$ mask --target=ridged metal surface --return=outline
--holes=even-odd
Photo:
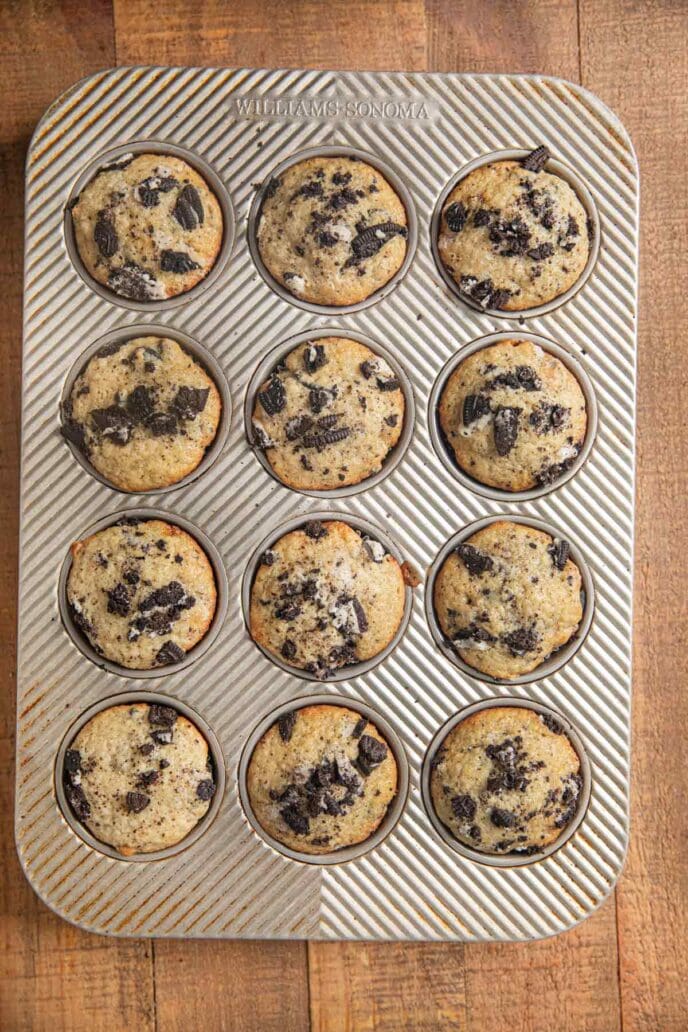
[[[40,123],[31,145],[27,170],[20,625],[18,691],[17,840],[22,864],[37,893],[59,914],[85,928],[113,935],[306,938],[504,940],[544,936],[564,930],[588,915],[610,893],[626,849],[628,796],[637,212],[637,167],[624,127],[594,96],[569,83],[536,77],[157,69],[120,69],[93,76],[59,99]],[[250,827],[239,804],[235,775],[243,743],[260,718],[285,700],[324,690],[278,669],[252,645],[243,623],[240,598],[242,570],[260,538],[294,513],[324,508],[360,514],[387,530],[415,567],[424,571],[446,539],[471,520],[504,510],[539,517],[573,536],[586,554],[598,592],[592,632],[569,664],[541,682],[497,689],[462,673],[441,654],[430,637],[419,586],[408,631],[393,654],[366,675],[326,688],[370,703],[398,729],[409,756],[412,786],[405,814],[381,847],[348,864],[324,869],[291,861],[271,849]],[[74,646],[58,620],[57,579],[66,549],[90,523],[118,509],[148,504],[187,517],[206,532],[224,557],[230,581],[229,614],[213,648],[184,671],[157,679],[154,688],[186,702],[212,725],[225,754],[228,788],[216,820],[193,846],[168,860],[128,864],[94,852],[69,829],[56,804],[52,773],[58,745],[77,714],[100,699],[148,684],[101,671]],[[459,166],[488,151],[543,143],[579,173],[594,194],[602,222],[602,248],[590,280],[570,302],[526,326],[583,356],[598,395],[600,418],[596,444],[586,466],[562,488],[531,503],[507,504],[479,497],[458,485],[434,453],[427,430],[427,401],[435,376],[458,347],[495,330],[519,329],[519,321],[477,314],[450,294],[433,264],[428,229],[438,193]],[[58,432],[58,403],[64,379],[80,352],[110,329],[143,322],[176,327],[200,341],[223,366],[232,391],[233,415],[228,444],[207,475],[175,492],[156,496],[124,496],[97,482],[76,462]],[[425,815],[418,788],[422,758],[437,728],[460,707],[495,694],[537,699],[564,713],[579,729],[592,763],[593,789],[589,812],[575,836],[555,855],[530,866],[499,870],[460,857],[439,838]],[[291,492],[272,479],[249,450],[243,434],[243,395],[254,368],[271,347],[306,328],[357,329],[393,351],[413,379],[417,408],[414,438],[400,466],[371,490],[327,503]],[[178,143],[201,156],[226,181],[237,215],[237,240],[225,273],[200,297],[151,317],[108,302],[89,289],[69,261],[64,242],[63,205],[83,168],[112,146],[147,138]],[[315,316],[276,296],[255,269],[246,245],[246,218],[256,186],[283,157],[319,143],[349,146],[382,156],[407,183],[418,211],[419,246],[409,274],[393,292],[369,309],[344,316]],[[431,105],[429,120],[237,118],[233,98],[268,94],[272,97],[424,99]]]

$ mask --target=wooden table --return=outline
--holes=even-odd
[[[0,764],[2,772],[0,1027],[6,1031],[224,1030],[467,1030],[471,1032],[684,1032],[688,1026],[688,941],[686,929],[688,821],[686,817],[688,688],[685,682],[688,422],[686,315],[688,227],[687,155],[688,7],[685,0],[302,0],[194,0],[2,0],[0,7],[1,88],[0,203],[1,519],[5,541],[0,584],[0,649],[3,659]],[[20,872],[13,845],[12,814],[17,506],[19,434],[23,161],[32,128],[50,101],[73,82],[97,70],[115,65],[156,64],[532,72],[563,76],[596,91],[625,121],[638,152],[642,178],[642,242],[632,841],[627,867],[611,900],[577,929],[553,940],[523,945],[424,945],[110,941],[69,927],[38,902]]]

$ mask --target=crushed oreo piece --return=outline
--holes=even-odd
[[[157,412],[152,414],[145,422],[145,426],[154,436],[158,437],[167,435],[172,436],[177,433],[178,428],[176,416],[172,413]]]
[[[179,420],[192,420],[205,409],[209,394],[209,388],[199,388],[186,385],[181,385],[170,406],[171,410]]]
[[[514,826],[517,822],[517,817],[515,813],[507,810],[494,807],[490,813],[490,819],[493,825],[500,828],[509,828]]]
[[[324,345],[315,343],[317,344],[308,344],[303,352],[304,366],[307,372],[311,374],[326,365],[328,361]]]
[[[138,186],[136,190],[136,195],[141,203],[146,208],[156,207],[159,203],[159,194],[168,192],[178,185],[178,181],[173,177],[163,177],[151,176],[142,181]]]
[[[178,274],[182,274],[200,268],[200,265],[192,259],[188,253],[166,249],[161,252],[160,265],[163,272],[168,272]]]
[[[204,209],[199,193],[193,185],[187,184],[180,193],[171,214],[185,231],[191,231],[204,222]]]
[[[551,156],[549,150],[543,144],[520,160],[520,164],[525,169],[537,173],[543,170]]]
[[[83,821],[88,819],[91,815],[91,807],[81,786],[77,785],[65,784],[65,792],[69,803],[78,819]]]
[[[184,650],[172,640],[165,642],[156,655],[155,659],[156,665],[167,665],[179,662],[185,655]]]
[[[81,767],[81,756],[79,750],[69,749],[65,751],[64,764],[64,770],[68,773],[75,773],[79,771]]]
[[[113,588],[106,591],[108,597],[107,608],[108,613],[123,617],[127,616],[130,610],[130,599],[128,591],[124,584],[119,583]]]
[[[151,725],[169,728],[174,725],[178,717],[177,711],[171,707],[159,704],[150,704],[148,712],[148,721]]]
[[[520,408],[513,407],[499,406],[496,411],[494,418],[494,438],[496,451],[499,456],[506,456],[514,446],[518,435]]]
[[[105,258],[112,258],[118,249],[119,243],[116,231],[111,219],[106,212],[100,211],[94,229],[94,240],[101,254]]]
[[[565,732],[563,725],[556,719],[548,713],[539,714],[542,722],[552,733],[560,735],[564,734]]]
[[[368,723],[368,719],[362,715],[359,719],[355,725],[351,735],[351,737],[356,738],[360,738]]]
[[[489,239],[497,248],[497,253],[505,257],[515,257],[525,254],[529,246],[531,235],[530,231],[522,218],[518,217],[509,221],[499,218],[495,219],[492,223],[489,230]]]
[[[564,426],[568,419],[570,414],[570,409],[560,405],[541,402],[530,414],[529,419],[529,423],[533,428],[536,434],[540,435],[549,433],[559,429]]]
[[[485,387],[487,391],[507,388],[517,390],[521,389],[528,392],[541,390],[542,386],[541,380],[530,366],[520,365],[514,369],[499,374],[486,382]]]
[[[491,412],[490,400],[482,394],[470,394],[465,397],[462,412],[463,424],[467,426]]]
[[[215,795],[216,787],[214,780],[210,779],[204,779],[198,783],[196,790],[196,794],[199,799],[203,801],[209,801]]]
[[[142,772],[138,775],[136,784],[138,788],[147,788],[156,783],[160,778],[160,774],[159,770],[150,770]]]
[[[522,656],[537,649],[539,641],[539,636],[533,628],[522,627],[503,635],[500,640],[508,647],[514,656]]]
[[[317,540],[325,537],[328,533],[327,529],[321,521],[317,520],[311,520],[304,525],[303,530],[306,536],[314,540]]]
[[[138,814],[142,812],[150,803],[150,797],[142,792],[131,791],[126,793],[125,802],[126,808],[129,813]]]
[[[570,548],[569,544],[565,539],[554,538],[551,544],[546,548],[551,558],[552,563],[557,570],[562,571],[566,565],[569,556]]]
[[[272,416],[282,411],[286,404],[286,392],[283,384],[281,380],[278,376],[273,374],[265,390],[258,393],[258,400],[267,415]]]
[[[295,642],[293,640],[286,638],[280,650],[283,658],[290,661],[296,657],[297,649]]]
[[[406,227],[387,221],[363,229],[351,240],[351,249],[352,253],[345,263],[344,268],[359,264],[377,253],[385,244],[395,236],[399,235],[405,238],[407,234]]]
[[[453,814],[456,819],[461,821],[473,819],[477,810],[477,804],[474,798],[468,794],[460,794],[454,796],[450,802]]]
[[[384,761],[387,755],[388,749],[385,743],[367,734],[363,734],[359,740],[359,746],[356,761],[356,765],[361,773],[365,776],[369,776],[372,771]]]
[[[493,568],[493,561],[491,557],[468,543],[462,542],[457,547],[455,551],[471,575],[478,576]]]
[[[342,427],[342,428],[327,430],[320,433],[305,435],[302,439],[302,443],[305,448],[313,448],[319,451],[326,447],[344,440],[349,436],[351,432],[349,427]]]
[[[397,377],[393,376],[389,378],[385,378],[378,376],[376,379],[376,384],[379,390],[383,392],[387,392],[400,389],[401,384]]]
[[[158,286],[157,280],[150,272],[132,261],[127,261],[124,265],[111,271],[108,277],[108,285],[116,294],[138,301],[146,301],[155,297]]]
[[[297,711],[293,710],[281,715],[278,720],[278,729],[280,737],[285,743],[290,741],[292,737],[297,718]]]
[[[554,253],[554,248],[552,244],[548,242],[545,242],[527,251],[527,256],[534,261],[541,261],[552,256]]]
[[[444,216],[447,226],[451,232],[458,233],[463,229],[467,219],[467,210],[463,203],[459,202],[450,205],[444,212]]]
[[[65,416],[62,423],[61,430],[62,436],[68,441],[75,445],[83,453],[88,454],[89,450],[87,443],[85,430],[82,424],[70,418]]]
[[[122,446],[128,443],[134,425],[130,416],[125,409],[118,405],[112,405],[106,408],[93,410],[90,415],[94,427],[102,436],[106,437],[116,444]]]
[[[468,275],[462,275],[459,282],[459,289],[470,298],[475,301],[483,308],[502,309],[511,296],[511,292],[505,288],[497,288],[489,277],[480,281],[475,277]]]

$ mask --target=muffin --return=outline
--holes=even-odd
[[[383,651],[396,635],[404,615],[405,587],[401,566],[380,542],[363,535],[346,523],[336,520],[322,522],[313,520],[300,529],[285,533],[262,557],[251,589],[250,606],[250,633],[257,643],[289,664],[324,680],[338,668],[371,659]]]
[[[216,585],[211,563],[199,544],[181,528],[157,519],[141,521],[126,518],[71,545],[72,562],[67,582],[67,598],[74,622],[100,656],[129,669],[143,670],[178,662],[204,637],[212,621],[216,606]]]
[[[316,304],[338,306],[360,303],[387,283],[403,265],[407,248],[407,215],[403,203],[393,188],[377,169],[360,160],[346,157],[315,157],[296,162],[268,182],[258,219],[257,242],[261,259],[273,278],[295,297]]]
[[[397,791],[397,765],[391,749],[375,726],[357,712],[344,707],[323,704],[309,706],[284,714],[262,737],[253,751],[247,773],[248,796],[254,815],[267,834],[289,848],[308,854],[324,854],[363,842],[371,836],[382,822]]]
[[[545,304],[571,288],[582,274],[589,256],[591,227],[585,209],[572,187],[560,177],[544,170],[550,155],[545,147],[540,147],[520,161],[504,160],[481,166],[461,179],[447,197],[440,220],[438,248],[442,263],[462,293],[484,308],[518,311]]]
[[[180,842],[207,813],[216,788],[208,744],[194,724],[168,706],[133,703],[114,706],[98,713],[81,728],[65,754],[63,774],[66,797],[75,815],[98,840],[113,847],[124,856],[166,849]]]
[[[141,302],[165,299],[185,293],[202,280],[212,268],[221,247],[223,236],[223,217],[219,203],[204,179],[184,161],[171,155],[142,154],[125,156],[100,170],[84,188],[70,209],[77,249],[88,274],[119,296]]]
[[[397,444],[403,425],[405,402],[398,378],[386,361],[360,342],[341,337],[328,337],[296,346],[257,391],[252,420],[254,442],[262,448],[277,477],[291,488],[321,490],[356,484],[379,471],[391,449]]]
[[[447,735],[433,761],[431,776],[432,801],[437,815],[459,842],[482,853],[531,855],[544,849],[557,839],[576,814],[583,784],[579,757],[560,723],[548,715],[541,715],[529,708],[500,706],[476,712],[461,721]]]
[[[439,403],[439,415],[441,428],[459,466],[468,474],[484,484],[509,491],[520,491],[554,483],[572,466],[582,447],[587,429],[586,399],[578,381],[560,359],[530,341],[505,340],[470,355],[455,369],[445,384]]]
[[[464,662],[485,675],[507,680],[531,673],[552,653],[565,644],[575,635],[582,618],[580,570],[569,557],[569,543],[532,527],[507,521],[496,520],[472,535],[449,554],[437,574],[434,587],[434,607],[442,633]]]
[[[93,356],[76,380],[63,409],[63,434],[87,456],[94,468],[114,486],[124,491],[143,492],[165,487],[178,482],[196,469],[216,435],[221,416],[221,399],[216,385],[201,366],[176,342],[167,338],[148,336],[106,345]]]

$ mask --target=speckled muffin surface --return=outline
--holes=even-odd
[[[569,543],[524,524],[497,520],[469,537],[447,556],[437,574],[434,586],[434,607],[442,633],[468,665],[492,677],[508,680],[532,672],[554,651],[568,642],[575,634],[583,617],[580,570],[569,557]]]
[[[146,669],[177,662],[204,637],[214,617],[217,595],[213,569],[207,556],[196,540],[179,527],[156,519],[142,521],[122,521],[71,545],[72,563],[67,582],[67,598],[74,621],[100,656],[131,669]]]
[[[216,788],[208,744],[196,726],[170,706],[143,703],[114,706],[98,713],[82,727],[66,752],[63,771],[65,794],[74,814],[98,840],[111,846],[126,856],[166,849],[182,841],[206,814]]]
[[[529,855],[539,852],[556,841],[573,818],[578,808],[583,783],[579,757],[560,723],[548,715],[541,715],[529,708],[504,706],[482,710],[467,717],[449,732],[434,759],[431,776],[431,795],[436,814],[458,841],[477,851],[495,854],[519,853]]]
[[[327,337],[298,345],[257,391],[252,420],[254,442],[265,450],[266,457],[278,478],[292,488],[322,490],[355,484],[380,471],[388,454],[397,442],[403,426],[405,403],[399,381],[388,363],[365,345],[347,338]]]
[[[405,585],[401,566],[379,541],[369,538],[342,521],[313,521],[300,529],[285,533],[263,555],[252,585],[250,603],[250,632],[256,642],[288,663],[321,679],[326,679],[336,669],[373,658],[391,642],[400,626],[404,614]]]
[[[285,714],[264,734],[253,751],[247,773],[247,786],[250,803],[256,819],[269,835],[289,848],[309,854],[324,854],[363,842],[379,827],[397,791],[398,769],[392,750],[375,726],[357,712],[344,707],[321,704],[304,707]]]
[[[587,413],[585,397],[578,381],[560,359],[530,341],[504,340],[471,354],[455,369],[446,382],[439,402],[439,414],[442,430],[459,466],[468,474],[485,484],[509,491],[520,491],[554,483],[572,466],[582,447],[587,429]]]
[[[221,416],[221,399],[216,385],[201,366],[176,342],[171,339],[149,336],[103,346],[89,361],[76,380],[63,410],[63,432],[87,457],[96,470],[117,488],[133,492],[144,492],[176,483],[196,469],[215,437]]]
[[[104,168],[84,187],[72,208],[71,215],[77,248],[86,269],[94,279],[122,297],[140,301],[153,301],[173,297],[189,290],[206,276],[216,260],[223,240],[223,217],[219,202],[202,176],[184,161],[171,155],[143,154],[136,156],[126,155]]]
[[[461,179],[447,197],[440,219],[438,246],[441,261],[462,292],[483,307],[511,311],[519,311],[544,304],[560,296],[576,283],[587,264],[590,242],[587,212],[572,187],[562,178],[544,170],[550,154],[542,146],[521,161],[503,160],[479,167]]]
[[[268,183],[259,215],[256,240],[263,263],[274,278],[296,297],[317,304],[339,306],[361,302],[387,283],[403,265],[407,247],[407,214],[401,199],[381,173],[365,162],[346,157],[313,157],[293,164]]]

